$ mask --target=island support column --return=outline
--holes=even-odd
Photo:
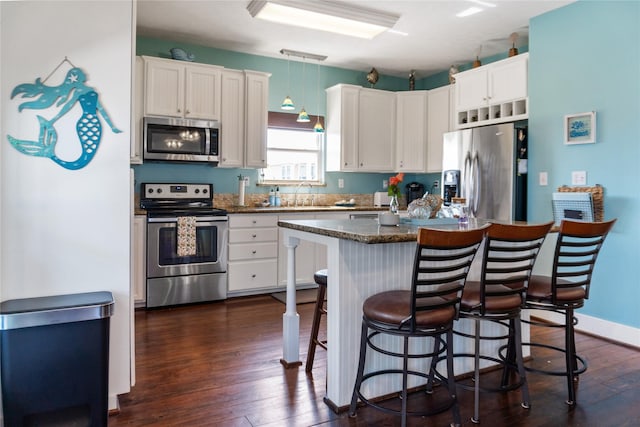
[[[300,241],[297,237],[285,236],[284,244],[287,249],[288,258],[287,275],[286,310],[283,316],[283,358],[279,361],[287,368],[297,367],[301,365],[299,353],[299,324],[300,322],[299,315],[296,310],[296,290],[295,251]]]

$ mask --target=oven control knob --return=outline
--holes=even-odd
[[[162,189],[160,188],[158,188],[157,191],[158,193],[162,193]]]
[[[148,191],[148,193],[152,194],[154,192],[153,188],[149,188]]]
[[[200,191],[197,187],[195,190],[195,194],[199,194]]]
[[[203,194],[207,194],[208,193],[208,189],[204,188],[203,190]]]

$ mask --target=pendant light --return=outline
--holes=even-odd
[[[294,104],[292,100],[289,95],[290,91],[290,56],[291,55],[287,54],[287,65],[288,69],[287,86],[287,94],[283,101],[281,105],[281,109],[284,110],[294,110],[295,108]]]
[[[300,111],[300,112],[296,121],[299,122],[304,122],[302,123],[310,122],[310,118],[304,107],[305,97],[305,88],[306,84],[305,77],[305,58],[303,55],[303,71],[302,76],[303,98],[302,96],[303,102],[303,106]]]
[[[324,129],[319,119],[319,107],[320,101],[319,80],[319,74],[320,70],[319,65],[319,61],[317,64],[317,99],[317,120],[315,125],[314,126],[314,131],[317,133],[323,133]]]

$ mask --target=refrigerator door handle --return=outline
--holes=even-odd
[[[472,164],[471,153],[467,151],[464,161],[463,173],[460,179],[460,184],[461,188],[459,193],[460,197],[464,198],[468,200],[471,196],[472,174]]]
[[[472,168],[473,190],[471,200],[469,204],[471,213],[474,218],[478,210],[480,196],[481,192],[482,178],[481,174],[479,157],[477,153],[476,153],[472,161]]]

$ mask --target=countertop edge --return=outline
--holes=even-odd
[[[294,223],[285,220],[283,221],[278,221],[278,226],[325,236],[348,240],[366,244],[396,243],[409,242],[415,242],[417,237],[417,233],[400,233],[384,235],[369,235],[341,230],[337,230]],[[408,229],[409,227],[403,227]]]

